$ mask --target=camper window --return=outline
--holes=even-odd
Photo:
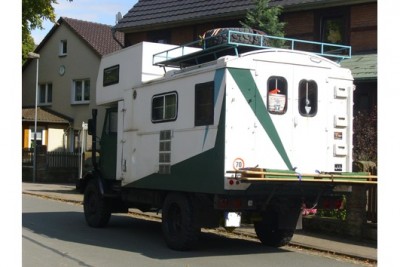
[[[311,117],[315,116],[317,114],[318,106],[318,87],[316,82],[311,80],[301,80],[299,84],[299,104],[298,102],[299,108],[299,112],[302,116]]]
[[[211,125],[214,124],[214,82],[208,82],[195,85],[195,126]]]
[[[103,86],[108,86],[113,84],[117,84],[119,81],[119,65],[115,65],[108,68],[104,69],[103,74]]]
[[[275,76],[268,78],[267,85],[267,103],[268,111],[273,114],[285,114],[287,109],[287,96],[288,92],[287,83],[286,79],[283,77]]]
[[[175,92],[171,92],[165,94],[153,96],[152,101],[152,122],[155,123],[164,122],[169,121],[176,120],[177,116],[177,93]]]
[[[113,135],[117,134],[118,112],[117,114],[117,111],[112,111],[108,113],[108,117],[106,123],[105,133],[108,135]]]

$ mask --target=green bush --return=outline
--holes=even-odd
[[[353,161],[370,161],[377,162],[377,107],[375,106],[372,111],[368,110],[359,111],[354,113],[353,128],[354,133],[353,136]]]

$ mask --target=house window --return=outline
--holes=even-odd
[[[268,78],[267,85],[267,105],[269,113],[274,114],[285,114],[287,109],[287,102],[288,88],[286,79],[283,77],[275,76]]]
[[[319,38],[322,42],[327,43],[338,44],[344,45],[349,44],[349,8],[340,8],[336,9],[323,10],[316,15],[317,20],[315,24],[319,29],[315,32],[319,32]],[[329,46],[324,49],[327,50],[331,50],[338,49],[335,47],[329,47]]]
[[[85,79],[81,80],[74,80],[73,83],[73,103],[77,104],[78,103],[89,103],[90,97],[90,80],[88,79]]]
[[[318,87],[316,82],[311,80],[301,80],[299,84],[299,98],[298,102],[299,108],[299,113],[303,116],[308,117],[312,117],[316,115],[317,114],[318,106]]]
[[[340,44],[344,44],[345,38],[345,34],[344,19],[341,17],[331,17],[329,18],[323,18],[322,21],[322,41],[327,43]]]
[[[59,56],[66,56],[67,54],[67,40],[61,40],[59,46]]]
[[[210,125],[214,124],[214,82],[205,82],[207,83],[196,84],[195,87],[195,126]]]
[[[40,127],[37,127],[36,136],[36,141],[37,147],[40,147],[46,144],[44,142],[45,138],[45,133],[44,128]],[[34,127],[30,127],[29,137],[30,143],[30,148],[34,148],[35,134]]]
[[[41,84],[39,85],[38,100],[38,104],[41,105],[50,105],[52,102],[52,83],[47,83],[45,84]]]
[[[158,31],[147,32],[147,37],[148,41],[158,43],[162,43],[166,44],[171,43],[171,31],[167,30],[162,30]]]
[[[169,121],[176,120],[177,116],[177,94],[176,92],[173,92],[169,93],[153,96],[152,101],[152,122],[155,123],[164,122]]]

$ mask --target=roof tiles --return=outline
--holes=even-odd
[[[113,37],[112,32],[112,27],[108,25],[91,22],[84,21],[65,17],[61,17],[59,23],[63,21],[77,34],[92,48],[100,55],[104,55],[121,49],[121,47],[118,43]],[[115,35],[118,41],[123,44],[124,40],[124,36],[121,32],[116,32]]]
[[[158,25],[165,25],[175,23],[181,23],[185,21],[192,21],[200,18],[204,19],[209,18],[220,18],[226,16],[231,16],[235,14],[245,14],[248,9],[255,6],[255,0],[200,0],[139,0],[118,23],[114,28],[121,31],[129,29],[148,27]],[[286,8],[296,6],[312,5],[324,3],[339,2],[336,0],[270,0],[270,6],[280,5]]]
[[[44,107],[38,107],[37,110],[37,122],[55,123],[68,124],[73,121],[73,119],[69,117],[51,110]],[[31,122],[35,120],[35,108],[29,108],[23,108],[22,111],[22,121]]]

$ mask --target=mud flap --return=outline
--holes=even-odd
[[[284,211],[279,212],[278,223],[278,228],[281,229],[286,229],[291,230],[295,229],[298,230],[302,229],[302,214],[301,209],[297,208],[290,208],[292,209],[287,209]]]

